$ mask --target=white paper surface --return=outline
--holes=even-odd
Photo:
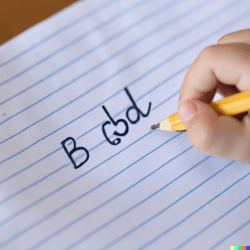
[[[186,133],[151,131],[150,126],[164,119],[176,112],[180,88],[187,69],[204,47],[216,43],[223,34],[250,27],[250,1],[204,0],[170,0],[132,0],[88,0],[77,3],[35,26],[0,47],[0,243],[0,249],[169,249],[228,249],[232,245],[249,245],[250,233],[250,166],[223,158],[209,156],[193,147]],[[69,137],[75,138],[77,148],[84,147],[89,153],[89,160],[76,170],[60,143]],[[125,113],[132,105],[131,97],[144,115],[149,111],[148,117],[144,117],[133,108],[127,115],[133,121],[139,116],[139,121],[132,125]],[[76,151],[73,155],[77,166],[87,158],[84,149]],[[110,121],[104,128],[110,141],[120,138],[120,143],[112,145],[105,139],[102,128],[106,121]],[[114,121],[123,120],[115,127],[102,108],[103,105]],[[125,136],[112,135],[115,131],[124,133],[126,123],[129,128]],[[73,149],[72,140],[65,144],[68,151]]]

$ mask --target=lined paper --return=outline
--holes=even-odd
[[[78,2],[26,31],[0,47],[0,249],[177,249],[212,249],[228,249],[232,245],[249,245],[250,231],[250,165],[208,155],[195,148],[191,143],[187,133],[151,131],[150,126],[176,112],[180,88],[187,70],[203,48],[216,42],[224,34],[249,27],[250,17],[250,3],[246,0],[233,1],[219,0],[171,0],[167,1],[139,0],[101,0]]]

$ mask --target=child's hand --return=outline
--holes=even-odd
[[[187,72],[181,88],[180,97],[178,108],[178,114],[181,120],[187,129],[188,134],[195,147],[209,154],[224,157],[230,158],[234,160],[250,164],[250,114],[246,113],[240,117],[220,116],[207,104],[211,102],[216,92],[217,91],[225,97],[242,91],[250,90],[250,29],[225,35],[219,40],[217,45],[209,46],[203,50]]]

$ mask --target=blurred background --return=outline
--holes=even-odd
[[[69,5],[77,0],[20,0],[1,0],[0,9],[0,15],[1,19],[0,26],[0,44],[2,44],[20,33],[30,27],[44,19],[50,16]]]

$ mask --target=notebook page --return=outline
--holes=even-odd
[[[80,1],[28,30],[0,47],[0,131],[0,249],[167,249],[204,249],[228,249],[232,245],[249,245],[250,229],[250,184],[250,165],[206,154],[193,147],[186,132],[163,132],[150,130],[151,125],[164,119],[176,111],[181,84],[187,70],[203,48],[216,42],[224,34],[249,27],[250,15],[250,5],[248,1],[182,0],[169,1],[133,0],[97,0],[93,1]]]

